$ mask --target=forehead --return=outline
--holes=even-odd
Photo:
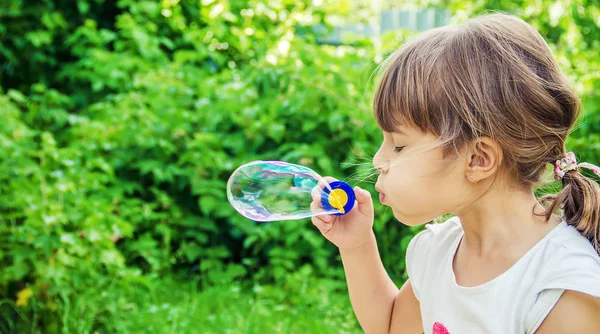
[[[383,131],[385,137],[386,136],[394,136],[392,137],[401,136],[409,136],[414,133],[413,129],[410,128],[405,126],[396,126],[393,130],[392,132]]]
[[[383,131],[384,138],[382,140],[391,142],[414,145],[415,143],[430,144],[434,145],[438,142],[439,138],[431,133],[427,133],[423,132],[419,129],[413,128],[409,126],[403,126],[399,127],[395,127],[392,132]]]

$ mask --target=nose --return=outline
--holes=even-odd
[[[373,161],[373,166],[381,173],[387,173],[388,169],[387,164],[384,159],[381,158],[379,152],[374,156]]]
[[[376,165],[374,165],[377,170],[381,173],[384,174],[386,171],[387,173],[387,170],[381,167],[379,167]]]

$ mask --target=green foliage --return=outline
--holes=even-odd
[[[258,225],[237,215],[226,200],[225,187],[228,176],[237,166],[256,159],[277,159],[304,164],[325,174],[341,176],[338,169],[355,139],[373,143],[376,129],[367,112],[368,101],[360,92],[365,89],[352,83],[355,78],[369,78],[369,55],[364,48],[318,46],[310,26],[322,21],[326,11],[308,3],[287,1],[266,4],[238,1],[230,3],[211,1],[154,2],[120,1],[116,6],[100,1],[79,1],[77,7],[60,1],[31,5],[15,1],[3,9],[0,30],[11,43],[2,52],[2,119],[1,140],[0,205],[2,234],[0,290],[5,301],[1,308],[10,318],[0,323],[6,331],[19,329],[19,318],[33,328],[58,327],[69,333],[69,318],[83,309],[95,316],[76,328],[109,329],[110,315],[115,316],[124,306],[114,298],[128,283],[171,272],[198,278],[202,289],[230,279],[252,278],[263,283],[284,281],[305,262],[315,267],[315,275],[341,277],[333,246],[327,245],[308,221]],[[107,292],[92,300],[93,307],[81,302],[90,290]],[[31,16],[43,15],[42,26],[34,25]],[[371,129],[356,136],[356,129],[366,127]]]
[[[199,327],[211,332],[301,332],[356,332],[357,325],[351,313],[336,249],[322,238],[308,220],[259,224],[239,216],[227,202],[225,188],[228,177],[238,166],[253,160],[282,160],[307,166],[322,174],[353,181],[352,173],[369,173],[368,162],[382,139],[370,112],[371,80],[376,50],[370,40],[356,40],[349,46],[318,45],[314,25],[327,24],[332,14],[348,12],[348,2],[278,1],[260,2],[249,0],[117,1],[90,0],[33,2],[17,0],[0,4],[0,118],[0,328],[1,332],[139,332],[196,332]],[[460,18],[483,9],[501,8],[522,13],[550,39],[561,63],[584,98],[585,119],[569,143],[584,159],[599,162],[598,112],[600,97],[597,92],[599,65],[593,50],[599,48],[598,7],[570,1],[564,15],[546,17],[556,2],[493,2],[487,3],[432,3],[449,8]],[[404,251],[416,229],[399,225],[390,212],[377,204],[376,230],[383,260],[393,279],[400,284],[404,279]],[[390,53],[409,35],[405,31],[385,36],[383,53]]]
[[[283,283],[275,285],[248,284],[229,279],[223,275],[221,284],[208,287],[202,291],[198,291],[198,279],[184,280],[170,276],[161,278],[154,275],[125,280],[113,279],[111,283],[100,287],[91,286],[75,298],[59,303],[57,312],[62,323],[50,323],[41,330],[37,330],[31,326],[19,328],[16,332],[49,333],[83,333],[90,332],[109,333],[229,333],[359,333],[357,322],[353,315],[343,280],[316,279],[310,266],[302,266]]]

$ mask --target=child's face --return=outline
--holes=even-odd
[[[374,166],[381,172],[376,185],[376,189],[385,195],[383,203],[392,209],[395,217],[406,225],[419,225],[427,222],[446,213],[452,213],[472,200],[469,190],[469,183],[465,175],[465,165],[466,157],[460,155],[457,160],[452,159],[448,160],[443,158],[442,149],[436,146],[438,138],[431,134],[425,134],[419,130],[406,127],[400,127],[401,132],[384,132],[384,140],[373,160]],[[403,147],[400,152],[395,152],[396,147]]]

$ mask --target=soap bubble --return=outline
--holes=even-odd
[[[242,215],[252,220],[264,222],[268,221],[295,220],[320,215],[341,215],[350,211],[354,204],[354,192],[350,186],[339,181],[329,184],[320,176],[308,167],[279,161],[254,161],[238,168],[231,176],[227,185],[227,197],[232,206]],[[326,188],[320,186],[322,199],[322,208],[311,210],[310,205],[313,200],[311,194],[312,190],[319,185],[320,181]]]

